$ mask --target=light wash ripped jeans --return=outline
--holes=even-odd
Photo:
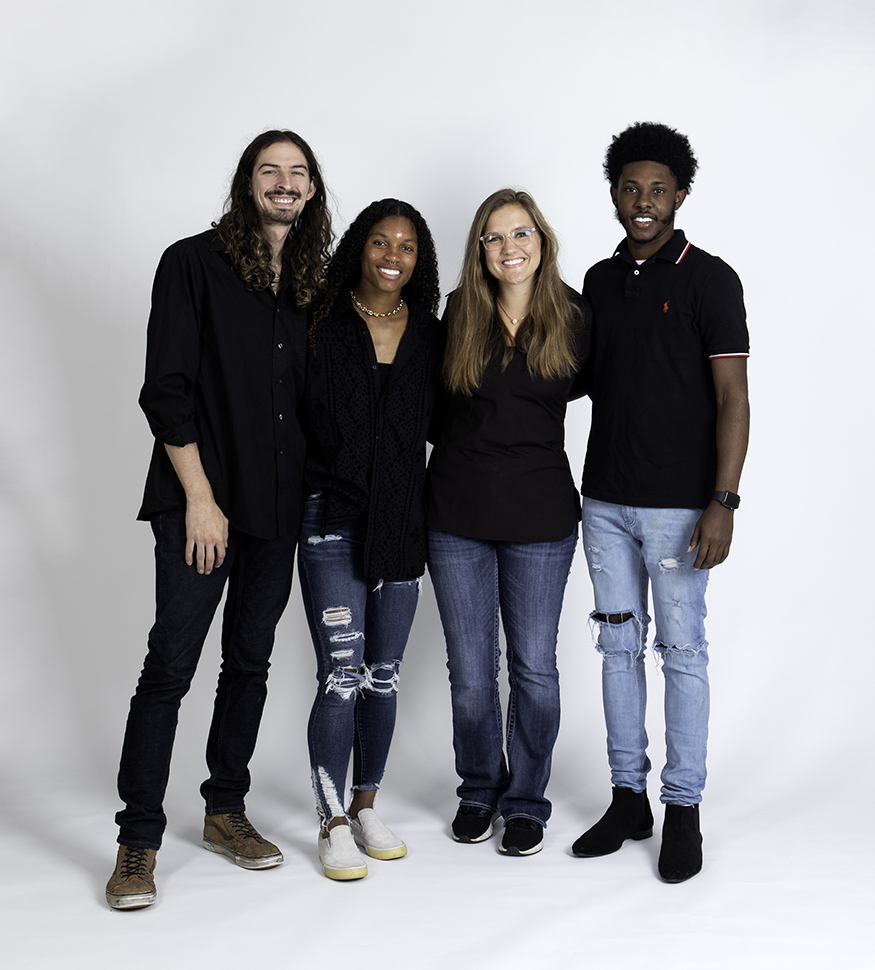
[[[656,629],[652,648],[659,656],[664,679],[666,763],[662,773],[661,802],[687,806],[700,802],[706,776],[706,756],[710,699],[708,675],[708,644],[705,638],[705,593],[710,571],[692,569],[697,551],[686,552],[701,510],[630,507],[582,498],[583,544],[594,590],[595,610],[591,617],[598,631],[597,648],[602,655],[602,685],[612,785],[643,791],[649,769],[645,717],[647,693],[644,658],[649,623],[648,584],[652,593]]]
[[[418,601],[422,581],[368,583],[363,573],[367,511],[324,537],[320,536],[323,502],[318,492],[306,502],[298,550],[299,574],[305,609],[317,657],[317,690],[308,725],[308,740],[313,786],[319,814],[326,821],[345,815],[344,796],[350,752],[353,756],[352,789],[378,790],[383,776],[394,731],[399,670]]]

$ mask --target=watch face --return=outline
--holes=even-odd
[[[712,497],[725,507],[734,510],[738,509],[740,502],[740,497],[736,494],[729,491],[724,491],[720,492],[715,492]]]

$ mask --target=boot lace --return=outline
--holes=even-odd
[[[229,824],[238,838],[245,839],[250,838],[260,840],[261,838],[259,834],[253,827],[242,811],[237,813],[229,813],[227,817]]]
[[[147,857],[148,849],[140,847],[126,847],[126,851],[123,856],[120,867],[120,877],[125,878],[144,875],[147,871]]]

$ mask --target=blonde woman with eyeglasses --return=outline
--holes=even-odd
[[[447,643],[452,700],[454,745],[460,805],[452,826],[453,839],[466,844],[488,840],[498,814],[505,820],[499,852],[523,857],[540,851],[551,806],[545,795],[559,722],[559,688],[556,654],[559,615],[577,538],[581,504],[564,448],[564,421],[567,401],[586,389],[582,369],[589,354],[590,306],[559,279],[557,238],[530,195],[506,188],[488,197],[478,209],[468,237],[459,287],[450,295],[445,316],[447,327],[445,423],[428,468],[429,567]],[[510,692],[505,742],[499,692],[499,621],[505,631]]]

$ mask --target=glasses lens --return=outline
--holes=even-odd
[[[504,236],[500,234],[488,234],[483,237],[483,244],[486,249],[492,249],[499,248],[502,244],[504,240]]]
[[[535,230],[533,227],[528,229],[519,229],[514,231],[511,235],[514,240],[520,243],[524,243],[530,239]]]

